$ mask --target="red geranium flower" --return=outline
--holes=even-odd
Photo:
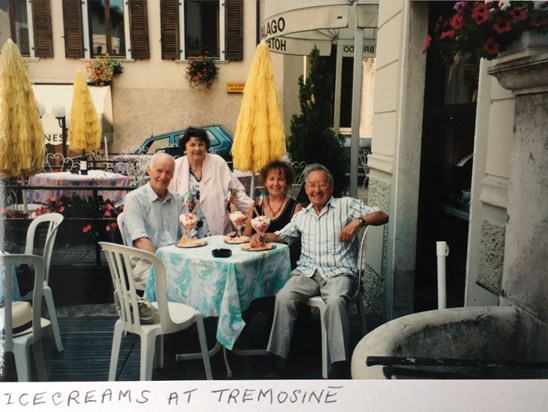
[[[528,17],[528,11],[525,9],[518,7],[513,7],[509,12],[512,17],[516,20],[521,21],[526,20]]]
[[[495,24],[493,25],[493,29],[499,34],[500,34],[511,31],[512,29],[512,25],[510,21],[502,18],[499,18]]]
[[[462,14],[456,14],[450,19],[449,24],[455,29],[462,29],[464,25],[464,18]]]
[[[489,16],[489,10],[486,4],[481,2],[476,2],[473,7],[472,16],[472,17],[476,22],[479,26],[480,25],[484,23],[488,20]]]
[[[448,31],[442,32],[440,36],[440,40],[442,40],[446,38],[450,38],[450,39],[454,38],[455,34],[455,30],[450,30]]]
[[[483,47],[483,48],[488,54],[493,56],[498,54],[500,50],[500,44],[492,38],[489,38],[485,43]]]

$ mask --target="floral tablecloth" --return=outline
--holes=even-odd
[[[224,243],[223,236],[215,236],[203,239],[208,242],[206,246],[195,248],[182,248],[171,246],[159,248],[156,254],[162,261],[165,267],[167,296],[168,301],[181,302],[193,307],[205,316],[219,317],[216,337],[219,343],[231,350],[245,324],[241,314],[249,307],[252,300],[266,296],[274,296],[283,286],[289,277],[290,269],[289,247],[283,244],[276,244],[273,250],[259,252],[243,251],[240,245],[229,245]],[[146,287],[145,296],[149,301],[156,301],[156,280],[154,271],[152,270]],[[212,250],[218,248],[231,249],[233,255],[229,258],[216,258],[212,256]]]
[[[93,191],[89,190],[60,190],[55,188],[59,186],[90,187],[122,187],[131,185],[131,179],[127,176],[115,173],[107,172],[100,170],[89,170],[87,175],[73,174],[68,172],[41,173],[29,178],[28,186],[48,186],[52,189],[42,190],[27,190],[27,203],[43,203],[49,198],[56,198],[63,195],[68,196],[77,195],[83,197],[93,197]],[[98,191],[98,195],[115,203],[123,203],[128,190],[117,190],[113,189],[111,190],[102,190]]]

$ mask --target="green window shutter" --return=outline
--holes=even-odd
[[[180,55],[179,36],[179,0],[161,0],[160,6],[161,10],[161,37],[162,59],[169,60],[173,60],[178,59]]]
[[[226,29],[225,38],[225,59],[232,61],[239,61],[243,60],[243,0],[226,0],[225,7],[225,25]]]
[[[147,0],[129,0],[128,4],[129,8],[130,33],[131,45],[130,44],[132,58],[137,59],[149,59],[150,57],[147,12]]]
[[[53,58],[52,25],[50,0],[33,0],[31,4],[32,6],[32,13],[34,33],[34,42],[35,56],[42,58]]]
[[[68,58],[84,58],[84,48],[82,22],[82,6],[80,0],[63,0],[64,39],[65,41],[65,56]]]

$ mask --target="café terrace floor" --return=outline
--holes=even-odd
[[[59,308],[59,318],[64,351],[57,352],[51,331],[45,334],[44,349],[48,381],[107,381],[113,329],[117,317],[111,304]],[[321,360],[320,323],[318,313],[303,313],[297,321],[289,361],[287,379],[321,379]],[[175,354],[186,351],[195,352],[199,350],[195,330],[190,329],[166,338],[164,346],[165,352],[165,369],[153,371],[153,380],[201,380],[206,379],[202,360],[175,361]],[[232,379],[239,380],[243,379],[254,380],[262,379],[269,370],[270,364],[266,356],[240,356],[229,353],[228,357],[232,371]],[[139,337],[129,334],[123,338],[118,367],[117,380],[126,381],[135,381],[139,379]],[[268,337],[269,329],[266,318],[261,314],[256,314],[248,324],[236,344],[240,349],[251,348],[265,348]],[[350,312],[351,330],[350,347],[352,351],[361,338],[361,327],[358,315],[354,305]],[[210,359],[214,378],[218,380],[228,379],[221,350]],[[215,327],[217,319],[208,317],[205,321],[208,344],[211,350],[215,342]],[[379,325],[380,321],[372,315],[367,316],[369,330]]]

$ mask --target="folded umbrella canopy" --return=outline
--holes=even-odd
[[[100,148],[101,142],[101,130],[97,113],[86,81],[82,72],[78,70],[74,79],[74,89],[71,110],[71,119],[70,128],[68,133],[70,149],[73,151],[79,151],[81,150],[91,152]]]
[[[8,38],[0,53],[0,175],[4,177],[29,176],[43,170],[45,153],[44,134],[39,114],[39,107],[37,102],[19,50],[12,40]]]
[[[265,43],[260,43],[257,47],[246,81],[232,149],[234,167],[239,170],[256,173],[265,165],[272,160],[281,159],[286,153],[285,135],[272,68],[269,49]]]

